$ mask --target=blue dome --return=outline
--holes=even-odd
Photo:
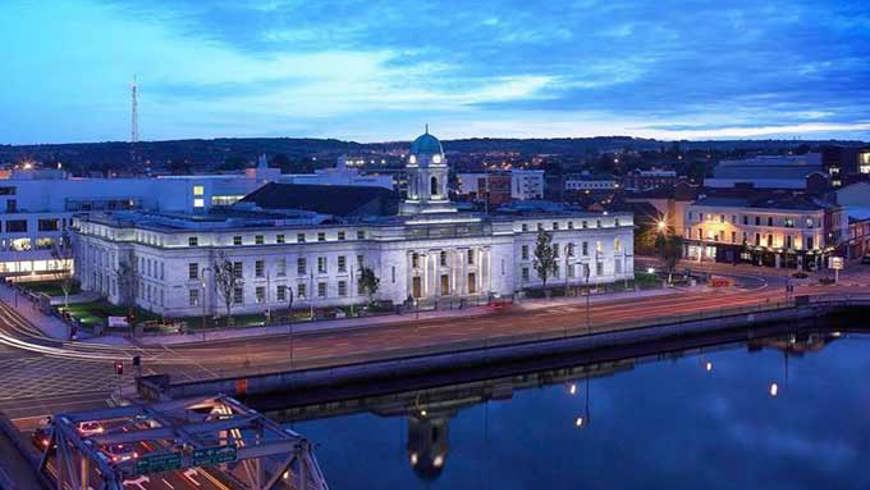
[[[443,154],[443,149],[439,140],[427,132],[415,139],[411,145],[411,149],[410,150],[411,154]]]

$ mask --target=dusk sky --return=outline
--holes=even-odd
[[[0,0],[0,58],[3,68],[0,95],[0,143],[48,143],[129,139],[130,127],[129,85],[134,73],[139,79],[140,138],[144,140],[259,136],[330,137],[363,141],[408,140],[421,132],[426,122],[439,137],[540,137],[620,135],[674,139],[781,137],[870,139],[870,8],[865,1],[791,1],[727,2],[588,0],[572,2],[504,1],[448,2],[422,1],[143,0]]]

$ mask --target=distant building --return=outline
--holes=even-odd
[[[804,155],[784,156],[762,156],[741,160],[723,160],[715,167],[713,176],[704,179],[704,186],[712,188],[725,188],[740,187],[760,189],[783,189],[804,191],[821,194],[831,187],[830,179],[822,164],[821,153],[809,153]]]
[[[458,173],[459,186],[457,190],[457,195],[466,196],[477,201],[487,201],[492,205],[498,205],[508,202],[512,199],[521,200],[542,199],[544,194],[544,170],[513,169],[511,170]]]
[[[848,222],[842,207],[830,204],[810,195],[778,192],[748,194],[743,197],[702,197],[687,207],[683,234],[685,246],[684,257],[699,260],[705,259],[729,263],[745,262],[757,265],[803,269],[816,269],[826,266],[826,258],[834,253],[847,234]]]
[[[870,147],[838,146],[826,146],[822,148],[822,163],[825,169],[830,175],[833,187],[838,188],[856,181],[870,179]]]
[[[849,223],[848,241],[845,245],[846,257],[852,259],[870,255],[870,182],[857,182],[840,188],[836,192],[836,203],[843,207],[848,217]]]
[[[699,187],[691,184],[686,181],[680,181],[676,184],[671,186],[664,186],[637,192],[628,192],[624,194],[623,199],[626,203],[646,203],[652,206],[656,211],[656,216],[646,216],[647,219],[655,221],[654,226],[661,231],[678,234],[685,228],[684,223],[687,208],[697,199],[699,192]]]
[[[635,191],[641,191],[658,188],[666,186],[673,186],[679,179],[676,171],[659,169],[653,169],[645,170],[635,169],[628,172],[623,179],[623,188]]]
[[[247,174],[169,176],[154,178],[71,178],[59,170],[14,171],[7,179],[0,179],[0,220],[2,227],[0,234],[0,275],[16,280],[46,279],[71,271],[73,261],[63,252],[66,239],[74,217],[92,212],[141,209],[198,214],[207,212],[211,208],[230,205],[267,182],[266,177],[255,171]]]
[[[565,177],[564,182],[564,188],[566,192],[591,191],[613,190],[620,187],[619,181],[613,175],[604,175],[592,174],[588,172],[584,172],[579,174],[570,174]]]
[[[291,184],[361,186],[379,187],[392,190],[395,186],[393,176],[374,173],[363,173],[358,169],[362,164],[359,159],[353,159],[344,155],[338,158],[337,167],[317,170],[312,174],[282,174],[274,180],[281,182]]]

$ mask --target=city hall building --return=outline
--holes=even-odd
[[[114,304],[134,301],[140,307],[170,317],[225,314],[224,299],[216,287],[215,264],[230,261],[239,283],[232,294],[233,313],[251,313],[286,308],[292,297],[294,308],[318,308],[364,303],[369,298],[357,287],[361,269],[370,268],[380,280],[375,299],[398,304],[414,301],[428,305],[509,297],[524,289],[542,286],[533,266],[535,245],[540,229],[551,233],[558,257],[558,271],[548,280],[551,285],[601,284],[633,278],[633,223],[631,214],[588,213],[555,206],[516,205],[485,214],[458,211],[448,197],[448,166],[440,141],[427,132],[413,141],[406,165],[409,181],[406,199],[400,201],[394,191],[377,187],[326,186],[268,183],[234,205],[204,214],[131,211],[93,213],[78,220],[74,237],[75,273],[84,290],[98,291]]]

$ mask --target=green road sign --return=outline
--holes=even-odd
[[[154,473],[177,470],[182,468],[182,461],[181,454],[177,453],[170,453],[166,454],[159,454],[143,456],[136,461],[135,470],[136,474]]]
[[[235,445],[228,445],[224,446],[218,446],[193,450],[191,461],[193,466],[201,466],[214,465],[232,462],[237,459],[237,449]]]

